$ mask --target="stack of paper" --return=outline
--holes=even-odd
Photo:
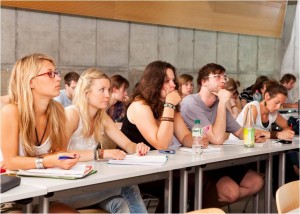
[[[41,177],[55,178],[68,179],[73,179],[82,178],[97,171],[93,170],[93,166],[86,166],[86,164],[78,164],[67,170],[55,167],[56,168],[39,169],[19,170],[17,174],[18,175],[22,176]]]
[[[139,156],[135,154],[136,155],[126,155],[126,157],[122,160],[110,160],[109,159],[108,164],[113,164],[130,165],[155,165],[162,166],[166,163],[168,159],[167,155],[151,155]]]
[[[203,148],[203,153],[217,152],[221,151],[221,148],[220,147],[216,148],[218,147],[213,147],[209,145],[204,149]],[[188,152],[192,152],[192,148],[184,147],[180,147],[179,151],[180,150],[181,151]]]

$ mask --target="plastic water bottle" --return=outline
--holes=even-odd
[[[258,91],[257,89],[253,95],[253,100],[259,102],[262,100],[262,96],[261,95]]]
[[[202,139],[203,129],[201,125],[200,124],[200,120],[196,119],[198,120],[195,120],[195,124],[192,129],[192,133],[193,139],[192,149],[193,155],[201,155],[202,153]]]
[[[248,148],[250,148],[254,147],[255,143],[255,130],[254,123],[252,115],[252,110],[250,105],[246,110],[247,112],[246,116],[244,120],[243,132],[244,136],[244,146]]]

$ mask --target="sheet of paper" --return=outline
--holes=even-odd
[[[167,155],[147,155],[143,156],[133,155],[126,155],[126,157],[122,160],[110,160],[109,159],[108,164],[112,164],[131,165],[156,165],[160,166],[164,165],[167,161],[168,159]]]

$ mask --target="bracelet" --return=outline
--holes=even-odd
[[[271,131],[270,134],[270,139],[278,139],[278,132],[274,131]]]
[[[159,120],[164,121],[174,122],[174,118],[168,117],[163,117]]]
[[[35,160],[36,168],[39,169],[45,169],[44,165],[43,164],[43,158],[39,157],[38,156]]]
[[[104,159],[104,149],[99,149],[98,151],[98,155],[99,159]]]
[[[231,105],[231,109],[234,109],[232,108],[237,107],[237,105],[233,105],[232,107]]]
[[[175,111],[176,107],[176,106],[171,103],[164,103],[164,105],[162,106],[167,107],[174,109]]]

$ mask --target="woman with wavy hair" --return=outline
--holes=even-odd
[[[142,143],[136,144],[132,142],[120,131],[106,112],[110,97],[110,80],[106,74],[96,68],[92,68],[85,71],[80,77],[75,90],[74,101],[74,105],[67,107],[66,112],[69,123],[68,132],[70,139],[68,150],[80,155],[80,161],[85,161],[107,159],[111,158],[118,159],[124,159],[127,153],[132,154],[136,153],[139,155],[146,155],[150,148]],[[133,185],[101,192],[91,193],[79,196],[75,196],[69,200],[65,200],[66,203],[78,208],[96,204],[106,211],[113,213],[143,213],[147,212],[144,203],[142,199],[137,185]],[[121,149],[107,149],[103,139],[104,133],[113,140]]]
[[[192,147],[192,136],[181,116],[178,105],[181,100],[181,98],[177,90],[178,86],[175,67],[169,63],[161,61],[154,61],[147,65],[136,89],[133,93],[130,99],[126,115],[123,122],[122,130],[125,135],[134,142],[144,142],[152,149],[165,149],[178,147],[182,144],[188,147]],[[172,140],[174,135],[178,140]]]
[[[52,99],[59,94],[60,86],[60,74],[55,68],[54,60],[46,55],[36,53],[24,57],[18,60],[13,67],[9,84],[9,103],[2,108],[1,115],[1,149],[5,167],[10,170],[41,168],[58,167],[64,169],[68,169],[75,165],[78,161],[78,157],[76,154],[66,153],[67,146],[66,125],[67,120],[64,111],[63,107]],[[75,212],[77,211],[59,202],[51,203],[50,212]],[[75,157],[74,159],[64,160],[58,160],[59,155],[66,155]]]
[[[177,91],[178,86],[175,67],[168,62],[160,61],[154,61],[147,65],[138,84],[131,97],[129,103],[130,101],[121,129],[126,136],[134,142],[138,142],[142,141],[148,145],[152,149],[174,149],[183,145],[188,147],[192,147],[193,138],[191,133],[187,127],[180,113],[178,104],[181,102],[181,97]],[[155,182],[153,183],[140,185],[142,192],[150,193],[161,198],[156,212],[163,212],[163,196],[164,194],[163,183]],[[204,137],[202,141],[204,148],[208,145],[207,138]],[[174,195],[179,195],[175,193]]]

